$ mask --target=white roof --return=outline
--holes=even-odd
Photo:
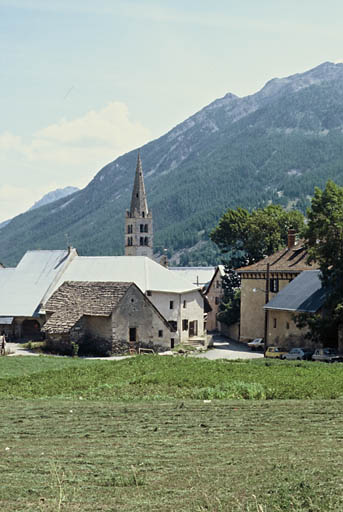
[[[201,287],[210,282],[214,274],[216,267],[169,267],[170,271],[183,278],[189,282],[193,285],[197,286],[201,286]]]
[[[64,250],[51,251],[43,250],[41,251],[28,251],[23,257],[16,268],[5,268],[0,270],[0,316],[33,316],[42,301],[45,294],[55,279],[58,277],[65,267],[68,260],[68,251]]]
[[[199,290],[199,287],[193,285],[174,272],[172,272],[149,258],[144,256],[111,256],[87,257],[77,256],[70,264],[51,291],[49,291],[49,297],[64,281],[91,281],[134,282],[144,293],[148,290],[170,293],[186,293]]]

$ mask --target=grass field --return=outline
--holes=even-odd
[[[213,362],[191,359],[143,356],[118,362],[38,357],[0,358],[0,420],[0,512],[110,511],[143,512],[163,511],[299,512],[339,512],[343,510],[343,399],[343,366],[314,363],[252,362]],[[227,399],[229,394],[235,394],[250,400]],[[292,396],[294,389],[301,399]],[[293,400],[275,399],[282,396]]]
[[[212,361],[193,358],[149,356],[139,356],[121,361],[105,361],[41,356],[43,357],[10,357],[0,358],[0,398],[77,398],[81,395],[85,399],[98,399],[128,401],[137,400],[216,399],[331,399],[343,397],[343,364],[328,365],[323,363],[272,361],[263,359],[257,360],[231,361],[226,360]]]

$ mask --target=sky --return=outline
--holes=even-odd
[[[229,92],[242,96],[257,92],[270,78],[281,77],[308,70],[326,61],[341,62],[343,58],[343,2],[336,0],[241,0],[33,0],[0,0],[0,222],[23,212],[47,192],[70,185],[83,188],[104,165],[121,155],[162,135],[211,102]]]

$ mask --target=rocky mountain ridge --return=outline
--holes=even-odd
[[[272,202],[305,210],[315,186],[323,186],[329,177],[343,185],[343,64],[326,63],[311,70],[284,78],[272,79],[257,93],[241,98],[230,93],[216,100],[164,135],[141,148],[141,154],[149,205],[153,209],[156,251],[169,248],[170,253],[186,251],[200,241],[207,242],[188,259],[190,264],[204,264],[219,261],[218,254],[208,241],[210,232],[226,208],[238,206],[253,208]],[[17,217],[1,230],[0,261],[15,263],[27,248],[60,248],[65,246],[66,240],[77,248],[80,254],[123,254],[124,214],[129,205],[137,154],[135,150],[118,158],[101,169],[87,187],[68,198],[64,198]]]

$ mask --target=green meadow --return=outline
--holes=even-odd
[[[192,358],[148,356],[141,356],[118,361],[87,360],[55,357],[0,357],[0,483],[0,510],[5,512],[68,511],[145,511],[322,512],[343,510],[342,462],[343,458],[343,366],[307,362],[251,361],[209,361]]]

